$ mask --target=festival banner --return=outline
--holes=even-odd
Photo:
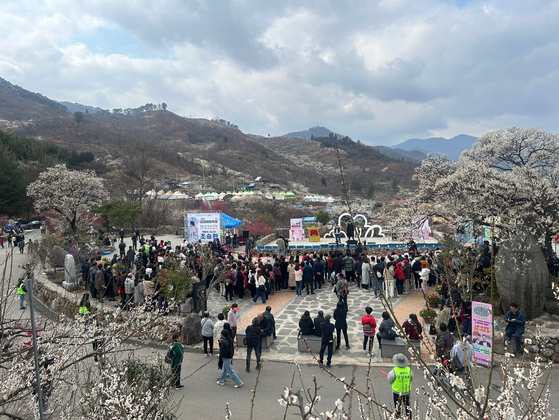
[[[475,302],[472,302],[472,340],[474,351],[474,360],[477,364],[488,367],[491,367],[492,343],[493,321],[491,304],[487,303]]]
[[[213,213],[188,213],[185,220],[187,239],[189,243],[197,242],[199,239],[203,242],[209,242],[220,238],[220,219],[221,213],[217,212]]]
[[[299,218],[297,219],[291,219],[289,235],[289,240],[292,241],[300,241],[304,240],[303,218]]]

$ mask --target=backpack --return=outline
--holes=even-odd
[[[341,288],[338,295],[343,297],[348,295],[349,291],[348,285],[347,281],[343,281],[342,284]]]
[[[250,285],[251,284],[255,284],[256,282],[255,276],[254,273],[251,273],[249,280]]]
[[[364,324],[363,325],[363,332],[366,334],[372,334],[372,325],[370,323],[366,323]]]
[[[459,371],[463,369],[464,367],[457,354],[452,359],[452,363],[454,368]]]
[[[175,357],[175,354],[174,345],[171,345],[165,357],[165,363],[171,364],[173,361]]]

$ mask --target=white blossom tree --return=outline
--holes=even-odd
[[[132,337],[150,342],[166,342],[167,332],[177,328],[176,318],[145,310],[141,307],[126,311],[104,312],[103,308],[88,315],[69,317],[59,314],[59,321],[36,313],[38,357],[42,398],[45,411],[52,414],[46,418],[75,419],[169,419],[176,412],[177,406],[168,396],[171,383],[170,370],[157,355],[150,360],[137,354],[125,341]],[[15,288],[9,286],[10,270],[4,270],[0,278],[0,290],[2,297],[0,308],[0,418],[19,420],[37,418],[39,409],[30,322],[26,319],[13,319],[6,304],[14,299]],[[9,254],[2,263],[10,267],[12,263]]]
[[[73,235],[79,231],[79,216],[91,206],[101,204],[102,200],[108,197],[108,193],[103,184],[103,180],[97,177],[94,171],[72,171],[67,169],[66,165],[61,164],[50,168],[40,174],[37,180],[27,187],[27,195],[34,200],[34,207],[37,212],[45,212],[51,210],[56,216],[61,225]]]
[[[528,232],[545,241],[548,249],[551,250],[551,239],[559,227],[559,135],[538,130],[534,128],[524,129],[513,127],[505,131],[501,130],[487,133],[479,139],[472,149],[463,153],[458,162],[445,161],[441,156],[428,157],[417,170],[416,176],[419,183],[418,201],[432,203],[430,211],[433,215],[452,217],[459,217],[463,220],[471,220],[477,225],[488,225],[495,223],[504,237],[511,233],[521,231]]]

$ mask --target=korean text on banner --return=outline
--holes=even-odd
[[[289,240],[292,241],[300,241],[304,240],[304,237],[303,220],[300,218],[296,219],[291,219],[290,227]]]
[[[489,367],[491,366],[493,321],[491,304],[478,302],[472,302],[472,341],[474,349],[474,359],[477,364]]]
[[[220,212],[214,213],[191,213],[187,214],[186,227],[187,225],[187,238],[189,243],[196,242],[200,240],[203,242],[209,242],[220,238]]]

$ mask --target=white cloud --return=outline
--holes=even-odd
[[[554,93],[559,89],[559,2],[500,0],[488,1],[387,0],[377,3],[327,1],[318,3],[242,1],[226,2],[170,0],[76,2],[72,0],[20,1],[10,0],[0,5],[0,27],[5,29],[0,38],[0,77],[53,98],[109,108],[133,107],[149,102],[166,102],[171,110],[182,115],[197,117],[218,116],[238,124],[245,132],[274,135],[320,125],[372,144],[393,144],[407,138],[434,135],[483,134],[486,130],[511,126],[533,126],[552,131],[559,131],[559,101]]]

